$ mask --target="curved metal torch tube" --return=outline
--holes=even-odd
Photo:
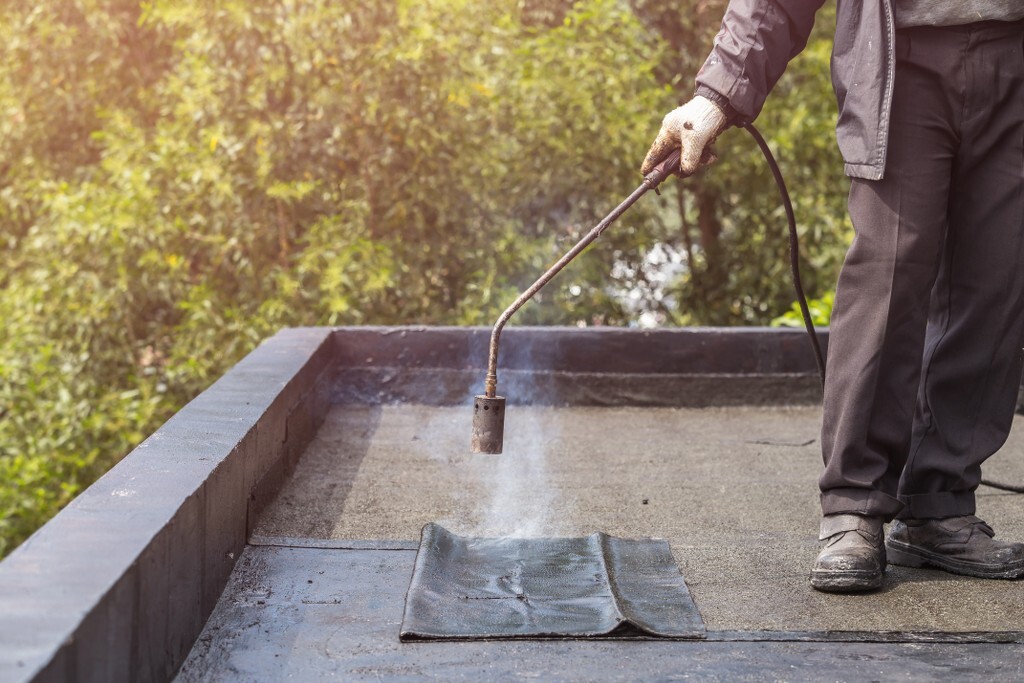
[[[492,398],[496,397],[497,381],[497,363],[501,331],[512,316],[545,285],[588,246],[602,234],[609,226],[647,192],[653,189],[678,168],[680,151],[676,150],[653,171],[645,177],[643,183],[552,266],[534,283],[517,298],[501,315],[493,327],[490,342],[487,374],[485,380],[485,397]]]

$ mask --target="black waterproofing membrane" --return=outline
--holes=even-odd
[[[653,539],[622,539],[599,533],[579,538],[464,538],[453,534],[437,524],[424,526],[411,584],[407,596],[400,639],[582,638],[586,637],[703,639],[705,628],[666,541]]]

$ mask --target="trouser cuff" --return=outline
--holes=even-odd
[[[843,514],[854,514],[881,517],[888,521],[898,514],[903,507],[903,503],[891,496],[876,490],[860,488],[835,488],[821,492],[822,515]]]
[[[905,507],[896,514],[901,519],[938,519],[968,515],[974,515],[976,511],[975,491],[960,491],[958,492],[944,492],[908,495],[899,495],[899,499]]]

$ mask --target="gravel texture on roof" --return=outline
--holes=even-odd
[[[471,409],[406,404],[390,406],[338,406],[333,408],[276,501],[265,511],[254,533],[254,542],[291,537],[296,544],[320,540],[416,540],[424,523],[437,522],[456,533],[478,536],[579,536],[599,532],[629,538],[667,538],[707,627],[711,631],[804,631],[957,632],[1020,631],[1024,604],[1024,582],[984,581],[927,570],[890,567],[882,591],[861,596],[825,595],[809,588],[808,573],[817,551],[820,408],[605,408],[509,407],[504,456],[471,455],[469,448]],[[982,488],[977,512],[995,527],[999,537],[1024,539],[1024,507],[1019,496]],[[1024,436],[1018,431],[985,470],[994,479],[1024,483]]]

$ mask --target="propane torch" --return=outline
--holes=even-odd
[[[487,372],[485,380],[485,394],[475,396],[472,432],[472,449],[474,453],[502,454],[506,398],[497,394],[497,367],[500,337],[503,328],[512,316],[571,261],[593,242],[619,217],[647,192],[656,189],[669,175],[680,174],[679,168],[681,152],[678,148],[673,151],[652,170],[629,196],[593,228],[527,289],[502,313],[493,327],[490,340]]]

